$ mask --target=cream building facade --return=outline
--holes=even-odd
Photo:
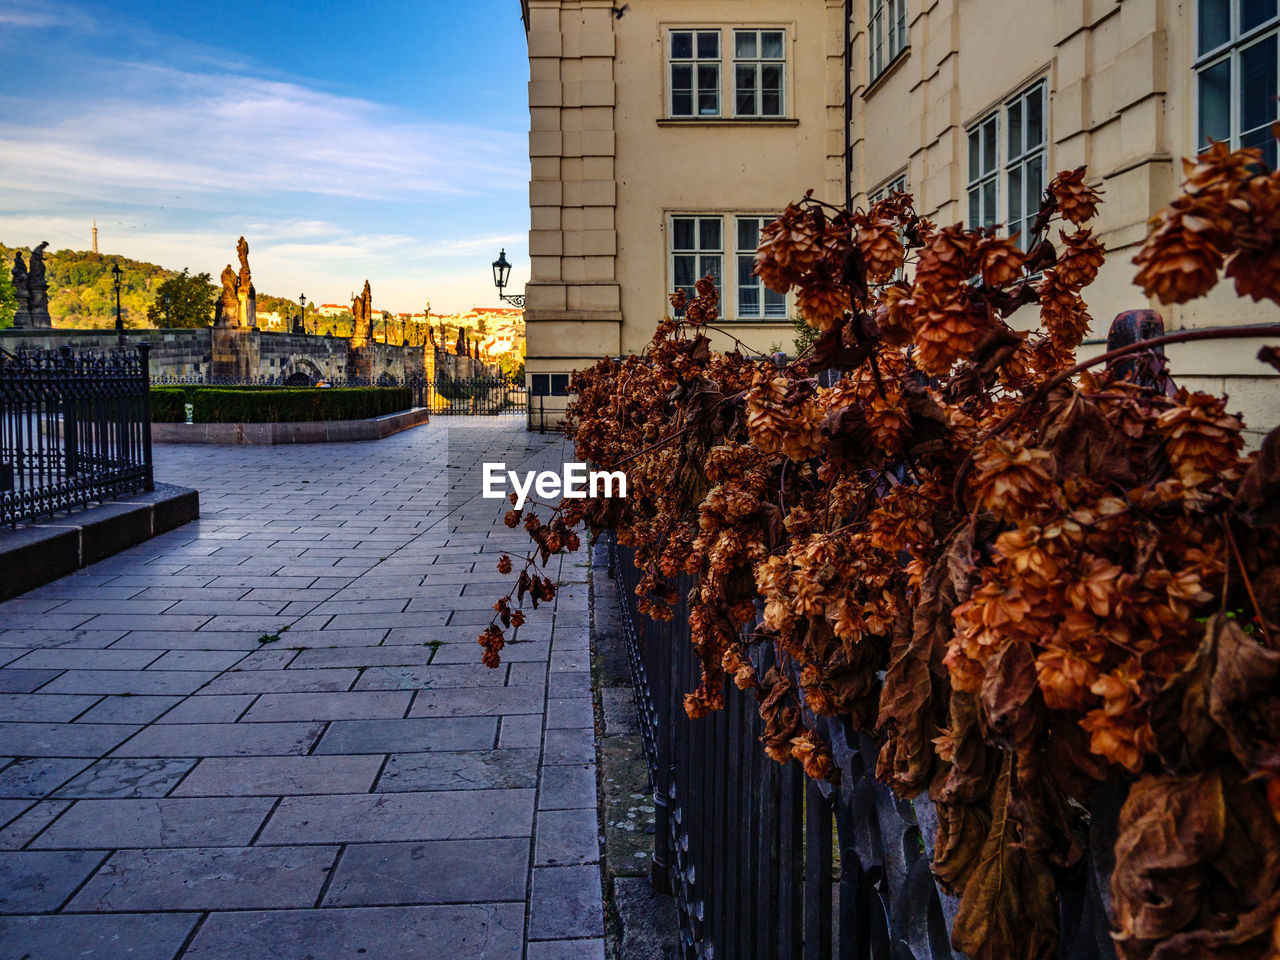
[[[1103,339],[1114,313],[1147,306],[1161,310],[1169,329],[1280,321],[1278,308],[1235,299],[1227,284],[1207,300],[1178,308],[1150,303],[1132,283],[1132,260],[1153,216],[1174,197],[1181,175],[1180,158],[1192,155],[1210,137],[1266,147],[1272,167],[1277,157],[1268,127],[1277,117],[1280,11],[1275,0],[630,0],[522,0],[530,55],[531,279],[527,293],[528,370],[564,384],[567,372],[606,356],[641,350],[667,309],[666,294],[708,271],[719,274],[725,330],[756,349],[791,348],[793,305],[752,286],[748,260],[759,225],[811,187],[820,198],[862,204],[895,188],[911,192],[921,213],[941,223],[1028,225],[1052,172],[1085,164],[1106,197],[1096,229],[1109,250],[1108,266],[1086,296],[1095,318],[1094,341]],[[1224,394],[1258,427],[1280,422],[1280,382],[1254,358],[1262,342],[1230,341],[1170,349],[1175,376],[1189,386]],[[547,409],[563,408],[563,397],[546,397]]]

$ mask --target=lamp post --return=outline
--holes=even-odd
[[[500,300],[510,303],[519,308],[523,308],[525,304],[525,299],[524,295],[512,296],[505,295],[502,291],[507,285],[512,265],[506,260],[505,249],[502,249],[498,260],[492,262],[492,267],[495,285],[498,289]]]
[[[306,334],[306,324],[305,311],[306,297],[305,293],[299,294],[300,311],[301,309],[300,318],[303,333]]]
[[[125,346],[124,330],[122,318],[120,297],[121,291],[122,273],[118,261],[112,265],[112,272],[116,301],[116,328],[119,346]]]

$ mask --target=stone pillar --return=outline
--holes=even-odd
[[[259,332],[255,329],[226,326],[215,326],[212,330],[212,358],[209,369],[211,378],[250,379],[258,375],[260,360],[260,347]]]

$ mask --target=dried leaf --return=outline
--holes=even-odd
[[[1016,842],[1015,827],[1008,808],[1012,764],[1007,761],[993,789],[991,801],[991,824],[978,861],[973,867],[963,891],[952,931],[952,944],[976,960],[1036,960],[1055,956],[1058,936],[1058,908],[1053,876],[1043,858]]]

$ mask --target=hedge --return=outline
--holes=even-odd
[[[412,407],[412,390],[400,387],[319,388],[261,388],[153,387],[152,392],[152,420],[159,422],[185,422],[185,403],[193,404],[193,423],[293,422],[364,419],[387,415]]]

